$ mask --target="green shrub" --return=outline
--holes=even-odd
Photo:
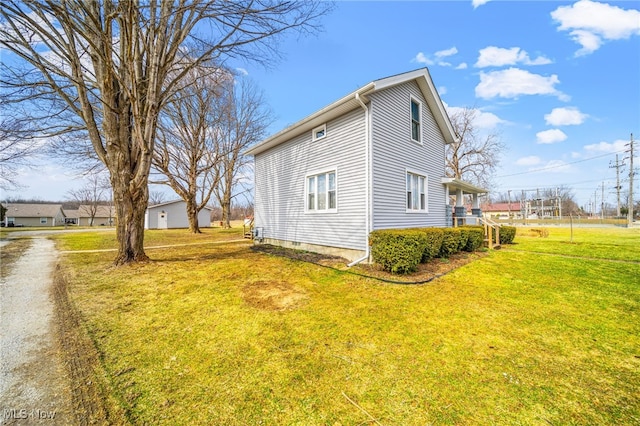
[[[481,247],[484,239],[484,230],[483,226],[468,225],[470,226],[465,226],[462,228],[466,229],[468,237],[467,243],[464,250],[468,252],[472,252],[476,250]]]
[[[500,231],[500,243],[503,244],[512,244],[516,234],[516,228],[512,226],[501,226]]]
[[[444,236],[444,232],[443,228],[421,228],[421,230],[426,236],[427,240],[427,244],[424,251],[421,261],[424,263],[438,256],[442,245]]]
[[[458,252],[465,250],[466,246],[468,242],[469,236],[468,230],[463,227],[457,227],[459,228],[454,228],[459,230]]]
[[[460,243],[462,232],[459,228],[443,228],[443,240],[441,246],[439,255],[442,257],[447,257],[460,251]],[[465,235],[465,245],[466,243],[466,233]]]
[[[371,246],[371,254],[374,262],[380,264],[384,270],[399,274],[404,274],[415,271],[422,258],[428,243],[427,235],[423,230],[413,229],[393,229],[389,230],[379,230],[371,232],[369,238],[369,243]]]

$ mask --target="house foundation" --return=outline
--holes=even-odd
[[[269,238],[264,238],[262,242],[264,244],[269,244],[285,248],[307,251],[325,255],[341,257],[351,262],[359,259],[366,255],[366,250],[360,250],[347,248],[335,247],[292,241]]]

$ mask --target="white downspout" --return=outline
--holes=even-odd
[[[362,100],[358,92],[356,92],[355,97],[365,112],[365,175],[366,177],[365,182],[366,214],[365,222],[366,240],[366,251],[363,257],[348,264],[347,266],[350,267],[369,259],[370,253],[370,248],[368,238],[371,231],[371,202],[372,204],[371,195],[371,147],[370,149],[371,141],[369,123],[369,109]]]

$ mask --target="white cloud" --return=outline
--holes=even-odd
[[[588,115],[580,112],[578,108],[572,107],[568,107],[564,108],[555,108],[548,114],[544,116],[546,124],[550,125],[555,126],[578,125],[583,123],[588,116]]]
[[[517,160],[516,160],[515,164],[521,166],[533,166],[537,165],[541,163],[541,159],[537,156],[526,156],[528,157],[523,157]]]
[[[437,58],[441,58],[445,57],[452,56],[458,53],[458,51],[456,47],[454,45],[454,47],[444,50],[438,51],[434,54]]]
[[[536,133],[537,143],[540,144],[551,144],[561,142],[567,139],[567,135],[559,129],[552,129],[544,131]]]
[[[237,67],[236,70],[238,73],[243,75],[244,76],[248,76],[249,74],[249,73],[245,68]]]
[[[597,152],[614,153],[623,151],[628,148],[629,140],[617,140],[612,143],[602,142],[595,144],[585,145],[584,148],[586,151]]]
[[[496,115],[490,112],[486,112],[479,109],[474,109],[473,114],[472,125],[479,129],[491,129],[495,128],[498,124],[506,124],[507,122]],[[466,108],[460,107],[450,106],[444,103],[447,113],[451,116],[459,113]]]
[[[492,0],[472,0],[472,5],[474,8],[475,9],[487,3]]]
[[[444,86],[439,86],[437,90],[439,95],[441,96],[447,93],[447,88]]]
[[[489,112],[484,112],[479,110],[475,118],[474,123],[478,128],[490,129],[494,128],[499,124],[507,123],[506,121],[501,119],[496,115]]]
[[[598,49],[605,41],[627,39],[634,35],[640,35],[640,11],[633,9],[625,9],[605,3],[595,2],[588,0],[580,0],[572,5],[559,7],[551,13],[551,17],[560,24],[557,30],[568,31],[572,39],[583,47],[576,52],[576,56],[589,54]]]
[[[411,62],[416,62],[421,63],[427,65],[433,65],[434,61],[428,58],[423,52],[419,52],[414,58]]]
[[[480,82],[475,89],[476,96],[486,99],[497,97],[510,98],[516,98],[521,95],[552,95],[557,96],[560,100],[567,101],[569,97],[556,89],[555,85],[561,82],[555,74],[548,77],[528,72],[528,71],[513,67],[505,70],[493,71],[486,73],[480,71]]]
[[[460,70],[467,69],[468,67],[467,63],[463,62],[461,63],[455,67],[456,70]]]
[[[509,65],[523,64],[526,65],[540,65],[549,64],[553,61],[543,56],[539,56],[535,59],[531,59],[526,51],[518,47],[506,48],[501,48],[494,46],[489,46],[479,51],[479,58],[474,66],[480,68],[493,66],[494,67],[499,67]]]
[[[411,62],[415,62],[423,64],[428,66],[435,65],[446,67],[453,67],[452,63],[445,61],[444,58],[450,57],[455,55],[459,52],[455,46],[448,49],[441,50],[436,52],[432,55],[425,54],[424,52],[418,52]],[[466,63],[462,63],[454,67],[457,69],[466,69],[467,67]]]

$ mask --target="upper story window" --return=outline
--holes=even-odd
[[[336,211],[337,207],[337,195],[336,174],[335,170],[309,176],[306,177],[307,195],[307,201],[306,205],[307,211],[325,211],[327,212]]]
[[[406,205],[407,211],[427,211],[426,198],[426,187],[427,177],[407,171],[406,176],[406,183],[407,203]]]
[[[326,136],[326,124],[322,124],[324,125],[317,127],[313,129],[312,134],[312,140],[314,141],[325,138]]]
[[[411,97],[411,136],[412,140],[417,142],[421,142],[421,103]]]

